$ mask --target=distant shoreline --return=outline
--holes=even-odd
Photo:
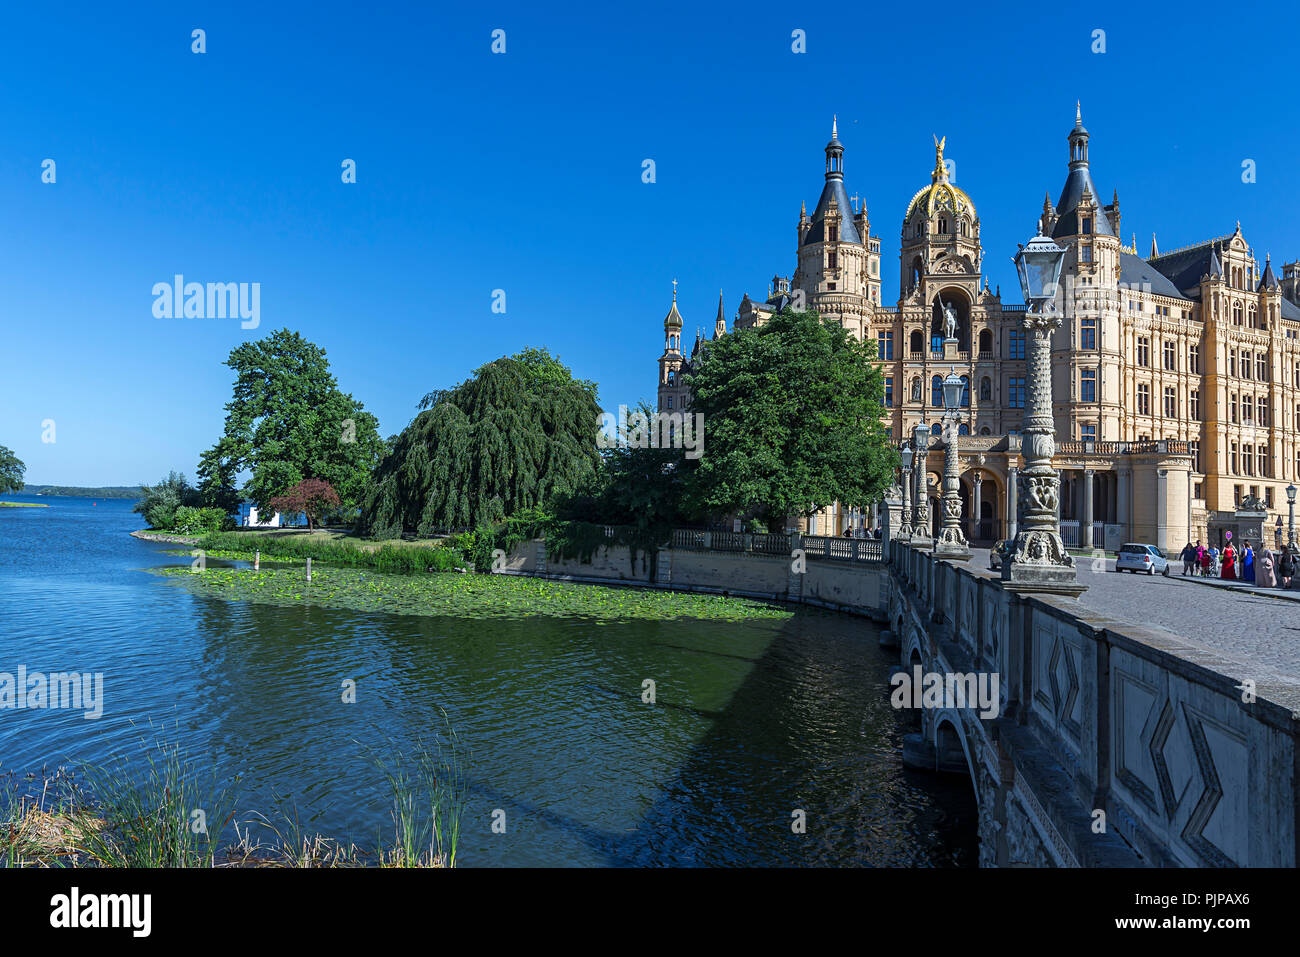
[[[17,494],[41,497],[78,497],[82,498],[136,500],[143,498],[142,490],[137,486],[84,487],[44,485],[26,485],[22,491]]]
[[[145,530],[138,530],[128,533],[139,540],[188,545],[196,545],[200,539],[196,537],[188,537],[165,532]]]
[[[0,507],[13,507],[17,508],[26,507],[34,508],[51,507],[46,503],[11,502],[5,501],[0,501]]]

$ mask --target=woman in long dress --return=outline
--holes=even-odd
[[[1256,575],[1256,571],[1254,566],[1255,558],[1254,553],[1249,541],[1245,541],[1243,551],[1241,556],[1242,576],[1242,580],[1249,583],[1255,583]]]
[[[1236,552],[1229,543],[1223,550],[1221,558],[1222,563],[1221,578],[1224,580],[1236,580],[1237,577],[1235,567]]]
[[[1275,561],[1271,552],[1265,549],[1261,551],[1257,563],[1259,567],[1257,582],[1260,587],[1273,588],[1277,586],[1277,578],[1275,572]]]

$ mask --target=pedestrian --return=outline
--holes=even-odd
[[[1237,579],[1236,563],[1237,555],[1230,542],[1229,542],[1222,551],[1221,559],[1222,563],[1221,570],[1221,579],[1226,580],[1233,581]]]
[[[1254,584],[1256,579],[1256,571],[1254,565],[1255,556],[1249,540],[1245,540],[1241,557],[1241,577],[1243,581]]]
[[[1296,568],[1295,556],[1290,547],[1287,547],[1282,550],[1278,565],[1278,570],[1281,580],[1281,584],[1284,588],[1289,587],[1295,574]]]
[[[1218,577],[1220,570],[1220,560],[1221,556],[1218,546],[1212,545],[1209,550],[1211,561],[1209,571],[1213,577]]]
[[[1180,556],[1183,564],[1182,575],[1187,576],[1191,569],[1196,562],[1196,550],[1190,541],[1185,544]]]
[[[1269,588],[1277,587],[1278,581],[1275,572],[1276,564],[1272,552],[1263,549],[1258,560],[1259,569],[1258,576],[1258,583],[1260,587]]]

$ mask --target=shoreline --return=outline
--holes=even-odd
[[[200,538],[189,536],[183,536],[172,533],[143,530],[130,531],[130,536],[145,541],[178,544],[196,546]]]

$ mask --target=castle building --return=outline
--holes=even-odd
[[[1052,343],[1052,380],[1063,534],[1068,544],[1116,549],[1125,541],[1148,542],[1175,553],[1187,541],[1263,540],[1269,547],[1286,540],[1286,484],[1300,481],[1300,262],[1286,263],[1279,281],[1267,256],[1262,268],[1241,230],[1162,254],[1153,235],[1147,257],[1122,242],[1118,192],[1106,203],[1092,176],[1089,135],[1079,109],[1067,137],[1067,174],[1057,202],[1045,196],[1038,229],[1068,250],[1062,277],[1062,324]],[[821,196],[811,216],[801,207],[793,278],[775,277],[763,301],[744,296],[736,313],[735,328],[758,326],[784,307],[814,310],[875,343],[885,382],[884,413],[900,446],[919,424],[935,437],[942,433],[942,379],[954,369],[965,383],[959,444],[965,530],[973,542],[984,544],[1011,534],[1026,391],[1024,304],[1005,303],[983,275],[980,219],[972,197],[953,182],[944,140],[936,138],[931,180],[913,195],[903,214],[899,238],[899,300],[890,307],[881,302],[879,237],[871,235],[865,199],[850,198],[844,182],[844,149],[833,121]],[[690,359],[680,352],[681,322],[674,291],[660,364],[659,407],[665,411],[689,405],[689,390],[681,379],[708,346],[698,331]],[[866,510],[836,505],[801,523],[807,534],[839,534],[873,520]],[[944,450],[931,447],[924,460],[936,524]],[[727,334],[721,297],[713,336]]]

